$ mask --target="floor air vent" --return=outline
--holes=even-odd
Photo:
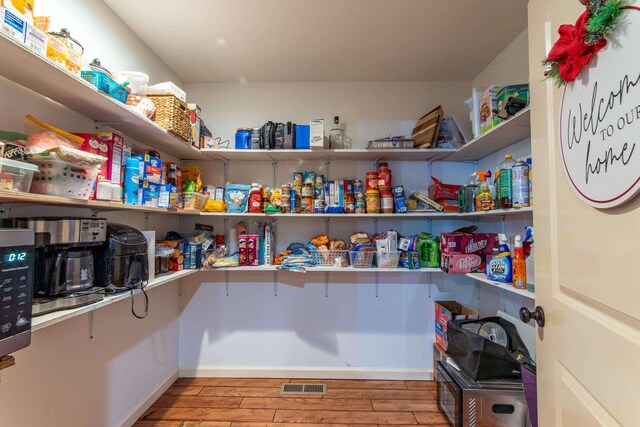
[[[290,383],[286,383],[281,386],[281,394],[298,394],[302,395],[319,394],[326,394],[326,385],[322,384],[302,384]]]

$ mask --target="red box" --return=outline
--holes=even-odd
[[[449,233],[441,233],[440,240],[440,248],[442,254],[447,254],[456,253],[484,255],[491,254],[493,250],[498,245],[498,236],[494,233],[488,233],[468,234],[460,232],[453,232]]]
[[[443,199],[434,199],[437,203],[441,204],[444,208],[444,212],[459,212],[459,201],[457,200]]]
[[[480,318],[478,312],[455,301],[435,301],[435,319],[436,343],[446,351],[447,345],[446,334],[447,328],[447,322],[450,320],[476,320]]]
[[[102,156],[108,159],[100,167],[98,175],[98,179],[102,178],[109,180],[112,184],[116,184],[120,185],[121,181],[121,168],[123,161],[123,138],[117,134],[108,132],[102,132],[98,133],[73,133],[85,139],[80,148],[83,151]],[[92,192],[91,199],[95,199],[95,192]]]

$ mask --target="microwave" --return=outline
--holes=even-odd
[[[521,380],[509,379],[500,379],[481,381],[474,381],[456,368],[449,357],[439,348],[434,345],[434,372],[437,388],[437,404],[439,409],[446,417],[453,427],[479,427],[484,426],[507,427],[529,427],[528,410]]]

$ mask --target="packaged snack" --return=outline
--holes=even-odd
[[[412,270],[419,269],[420,267],[420,252],[416,251],[402,251],[400,254],[399,267]]]
[[[445,184],[439,181],[439,180],[432,176],[432,179],[434,183],[433,185],[429,186],[429,198],[436,200],[438,199],[447,200],[458,200],[458,191],[461,186],[459,185]]]
[[[251,266],[255,266],[259,265],[259,258],[258,254],[259,242],[259,235],[246,235],[247,261],[247,265]]]
[[[238,263],[240,266],[244,266],[248,265],[248,250],[247,235],[238,235]]]
[[[227,183],[225,189],[225,201],[227,204],[227,212],[246,212],[250,190],[250,185]]]
[[[410,196],[411,198],[417,200],[417,201],[426,205],[430,208],[434,209],[438,211],[443,211],[444,207],[438,203],[419,192],[415,191],[417,192],[413,192]]]
[[[61,129],[59,129],[28,114],[25,118],[25,131],[28,135],[27,140],[27,145],[31,150],[36,152],[49,150],[61,146],[77,149],[79,149],[84,142],[84,138],[72,134]]]
[[[173,249],[173,252],[170,258],[169,263],[169,271],[179,271],[183,270],[184,266],[184,240],[166,240],[161,242],[165,246]]]
[[[194,191],[201,192],[202,190],[201,172],[198,166],[186,166],[180,168],[181,174],[181,178],[183,183],[190,182],[194,182],[196,187]]]

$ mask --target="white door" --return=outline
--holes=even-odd
[[[534,197],[536,304],[544,309],[547,324],[538,330],[537,354],[539,419],[541,426],[640,426],[640,196],[620,207],[604,210],[593,209],[579,199],[571,186],[564,169],[560,146],[560,112],[564,91],[544,79],[541,61],[558,37],[557,29],[562,24],[574,24],[585,8],[578,0],[529,0],[529,52],[532,107],[532,147],[534,162]],[[637,45],[626,50],[631,55],[640,55],[640,39]],[[635,156],[640,156],[640,139],[637,142],[635,150]],[[637,120],[636,135],[640,135],[640,124]]]

